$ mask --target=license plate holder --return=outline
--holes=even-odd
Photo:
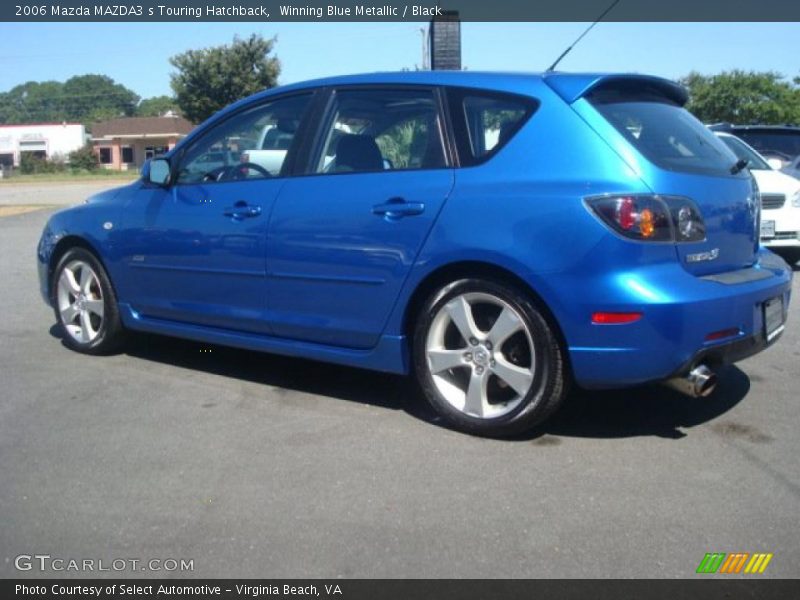
[[[783,297],[779,296],[766,301],[763,305],[764,325],[765,335],[767,343],[771,342],[774,338],[782,332],[784,328],[784,316]]]
[[[775,238],[775,220],[761,220],[760,238]]]

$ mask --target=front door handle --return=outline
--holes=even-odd
[[[229,207],[224,210],[223,215],[231,218],[237,220],[259,216],[261,213],[261,207],[257,205],[250,205],[243,201],[240,201],[235,203],[233,207]]]
[[[423,214],[425,207],[424,203],[416,202],[406,202],[403,198],[390,198],[386,203],[379,204],[372,207],[373,214],[384,217],[389,220],[396,220],[408,216]]]

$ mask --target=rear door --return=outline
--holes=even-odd
[[[269,319],[274,333],[283,337],[354,348],[370,348],[377,342],[406,277],[454,183],[454,174],[445,150],[441,104],[438,91],[432,88],[356,88],[334,89],[313,150],[309,156],[308,174],[288,180],[273,209],[267,244],[268,300]]]

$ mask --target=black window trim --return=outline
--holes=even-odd
[[[262,108],[267,105],[294,97],[309,96],[309,101],[304,111],[292,144],[289,149],[280,173],[272,177],[253,178],[250,182],[278,180],[289,178],[297,175],[297,159],[304,140],[303,136],[307,134],[308,123],[313,120],[314,111],[322,88],[305,88],[280,94],[271,95],[247,104],[198,132],[191,143],[180,148],[170,159],[170,186],[179,186],[213,185],[231,183],[240,183],[245,180],[178,182],[177,177],[182,163],[187,152],[205,139],[207,135],[242,114]]]
[[[474,167],[482,165],[494,158],[518,133],[528,122],[541,106],[541,102],[536,98],[528,95],[491,89],[456,86],[446,86],[445,91],[448,109],[453,133],[453,145],[458,158],[458,162],[461,167]],[[484,98],[518,102],[525,107],[526,113],[518,122],[505,142],[497,144],[487,153],[479,157],[474,156],[471,148],[470,137],[464,106],[464,101],[469,95]]]
[[[302,162],[298,160],[297,175],[309,177],[359,175],[380,173],[421,172],[447,170],[455,166],[455,154],[449,126],[449,118],[443,93],[442,86],[422,84],[388,83],[355,83],[323,87],[324,95],[316,109],[313,134],[309,138],[302,154]],[[438,113],[439,135],[445,162],[444,166],[431,168],[396,169],[388,171],[319,172],[315,171],[323,149],[329,126],[334,116],[337,91],[360,91],[396,90],[400,91],[419,90],[432,92]]]

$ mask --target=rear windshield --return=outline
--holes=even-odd
[[[625,95],[596,93],[589,98],[595,108],[635,147],[647,158],[657,166],[674,171],[721,175],[730,175],[732,166],[737,162],[737,158],[729,148],[684,108],[659,97],[632,97]]]

